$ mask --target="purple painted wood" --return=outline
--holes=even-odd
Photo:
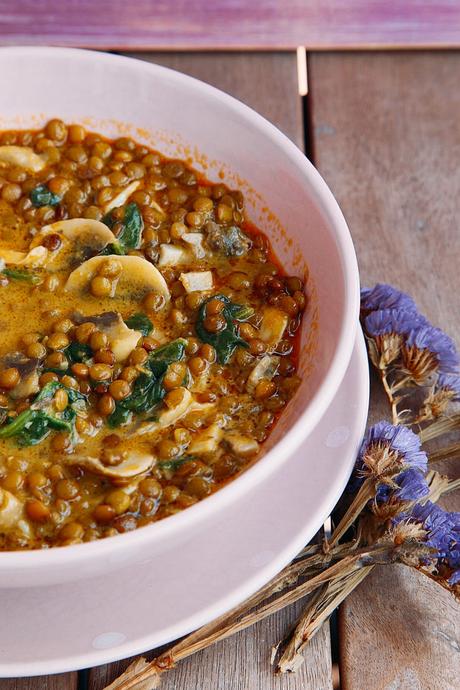
[[[456,0],[303,0],[151,0],[65,0],[0,0],[0,45],[45,44],[111,49],[156,49],[193,50],[217,48],[288,49],[303,45],[310,49],[345,48],[431,47],[436,48],[460,46],[460,3]]]

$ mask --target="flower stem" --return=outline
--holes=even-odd
[[[460,413],[458,413],[449,417],[445,417],[438,420],[427,426],[419,432],[419,436],[422,443],[425,443],[457,428],[460,428]]]
[[[349,571],[334,579],[319,589],[310,600],[298,621],[294,629],[278,647],[278,653],[282,652],[275,667],[275,673],[295,672],[303,662],[304,658],[301,653],[306,646],[333,612],[356,587],[364,580],[374,567],[373,565],[358,569],[353,565]]]
[[[369,500],[371,500],[375,492],[375,481],[369,477],[364,481],[349,507],[337,526],[334,530],[329,541],[329,547],[333,548],[344,534],[355,521],[357,517],[363,510]]]
[[[397,425],[399,422],[399,415],[398,411],[397,406],[399,399],[394,397],[393,392],[393,388],[389,383],[387,377],[387,369],[380,368],[379,370],[381,381],[390,405],[391,409],[393,424]]]

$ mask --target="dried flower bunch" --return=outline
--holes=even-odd
[[[276,672],[295,671],[302,662],[302,650],[333,611],[376,566],[398,562],[418,569],[447,589],[460,601],[460,512],[447,512],[436,503],[441,496],[460,487],[460,480],[452,480],[431,468],[433,462],[460,456],[460,443],[458,439],[428,454],[425,448],[426,442],[460,431],[460,412],[454,408],[460,400],[460,380],[459,357],[453,340],[420,314],[412,298],[389,285],[379,284],[371,289],[363,289],[361,295],[361,321],[366,339],[369,358],[379,374],[391,408],[392,422],[380,421],[369,429],[363,441],[344,499],[348,505],[329,539],[318,545],[306,547],[292,563],[262,589],[238,607],[183,639],[151,662],[139,658],[105,690],[150,690],[159,686],[162,674],[184,658],[251,625],[299,599],[306,597],[306,606],[294,629],[273,651],[272,657]]]

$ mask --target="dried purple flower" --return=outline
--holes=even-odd
[[[396,426],[384,421],[380,421],[368,430],[361,446],[354,472],[350,481],[349,488],[354,491],[360,486],[366,477],[372,477],[391,486],[396,486],[391,482],[405,470],[412,469],[425,473],[427,469],[427,454],[421,450],[421,443],[419,437],[409,429],[401,425]],[[402,477],[405,486],[397,484],[401,491],[410,490],[405,482],[409,482],[410,476]]]
[[[404,335],[409,333],[413,330],[426,323],[426,319],[415,312],[406,311],[401,309],[380,309],[372,312],[365,318],[364,323],[365,331],[372,337],[390,334],[399,335]]]
[[[437,418],[446,412],[449,405],[453,402],[460,401],[460,374],[443,374],[441,373],[435,382],[431,387],[428,392],[418,415],[417,421],[426,421]]]
[[[381,309],[370,312],[365,318],[363,324],[365,333],[372,339],[368,340],[369,350],[369,354],[374,365],[379,368],[384,368],[393,362],[399,357],[404,336],[414,329],[425,323],[424,318],[416,312],[408,311],[401,309]]]
[[[399,469],[413,467],[425,473],[427,469],[427,458],[426,453],[420,450],[421,444],[419,437],[409,429],[400,425],[393,425],[386,421],[382,420],[371,427],[368,431],[361,447],[360,455],[364,460],[364,456],[368,454],[375,448],[385,446],[398,456]]]
[[[365,288],[361,289],[361,311],[368,312],[376,310],[391,309],[405,310],[417,313],[417,308],[414,301],[410,296],[387,284],[378,284],[373,288]]]
[[[429,487],[422,472],[417,469],[410,468],[397,475],[394,479],[379,485],[376,494],[376,499],[377,503],[395,503],[415,501],[419,500],[429,494]]]
[[[399,488],[394,493],[395,497],[403,501],[416,501],[428,495],[430,490],[427,482],[423,474],[417,469],[410,468],[396,477],[395,481]]]
[[[401,348],[404,366],[418,385],[425,383],[430,376],[436,372],[452,374],[457,372],[459,361],[459,357],[453,340],[440,329],[427,325],[412,329],[408,334]]]
[[[411,524],[418,524],[424,529],[424,540],[427,545],[434,550],[434,556],[438,561],[438,566],[447,566],[452,572],[448,581],[452,586],[460,581],[460,513],[444,511],[441,507],[429,501],[423,505],[416,503],[409,513],[402,513],[393,518],[393,524],[397,525],[404,522]]]
[[[455,373],[447,374],[441,373],[439,376],[435,386],[437,390],[442,391],[449,395],[451,401],[460,401],[460,374]]]

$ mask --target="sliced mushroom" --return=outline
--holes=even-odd
[[[168,266],[172,265],[174,266],[190,262],[192,258],[189,251],[186,249],[177,245],[167,244],[161,244],[159,257],[158,266]]]
[[[73,314],[75,323],[92,322],[108,337],[108,346],[113,353],[117,362],[121,362],[125,360],[136,346],[142,336],[142,333],[128,327],[118,312],[105,312],[95,316],[85,316],[79,313]]]
[[[48,256],[48,250],[42,246],[38,246],[33,248],[27,253],[4,248],[0,248],[0,258],[8,265],[28,266],[33,267],[41,266],[46,263]]]
[[[253,393],[260,380],[271,380],[275,375],[279,366],[280,358],[274,355],[265,355],[258,362],[249,375],[246,384],[246,388],[249,393]]]
[[[157,421],[153,422],[145,422],[132,432],[134,436],[157,432],[174,424],[181,419],[193,412],[198,412],[204,416],[208,414],[215,408],[215,404],[211,403],[200,403],[194,400],[190,392],[185,388],[179,388],[182,392],[182,398],[178,404],[173,408],[166,410],[160,414]]]
[[[224,435],[224,431],[220,425],[216,422],[195,435],[187,450],[188,454],[202,454],[211,453],[216,451]]]
[[[33,172],[39,172],[44,168],[46,164],[44,160],[29,147],[23,146],[6,145],[4,146],[0,146],[0,164],[7,164],[12,165],[29,170]]]
[[[273,348],[279,343],[283,336],[285,330],[288,324],[288,317],[286,313],[272,306],[267,306],[264,310],[261,322],[259,328],[259,336],[262,340]]]
[[[21,378],[20,382],[8,393],[14,399],[20,399],[28,397],[36,393],[40,390],[39,381],[39,375],[38,371],[40,360],[36,358],[29,358],[20,352],[12,352],[3,358],[2,363],[5,368],[14,367],[19,371]]]
[[[83,218],[77,218],[49,224],[43,227],[32,241],[30,247],[40,247],[47,235],[57,235],[62,241],[55,250],[49,250],[47,262],[55,259],[59,254],[61,263],[65,262],[65,256],[68,260],[66,264],[71,265],[75,259],[79,262],[97,254],[109,244],[116,242],[116,237],[106,225],[99,221]]]
[[[196,258],[200,259],[205,257],[206,253],[204,246],[203,247],[204,235],[196,232],[183,233],[180,239],[190,246],[193,253]]]
[[[250,437],[242,435],[236,432],[228,432],[225,436],[225,441],[232,451],[237,455],[244,457],[255,455],[259,449],[259,445],[257,441]]]
[[[122,272],[116,285],[116,292],[132,293],[140,299],[149,292],[157,292],[163,295],[167,302],[171,298],[166,282],[158,269],[145,259],[138,256],[127,256],[109,255],[107,256],[96,256],[84,262],[70,274],[65,287],[66,291],[81,293],[88,291],[92,279],[105,262],[109,260],[117,261],[122,267]]]
[[[74,455],[65,457],[64,461],[66,464],[77,465],[96,474],[116,479],[127,479],[144,473],[150,470],[156,462],[156,457],[150,454],[133,451],[126,451],[126,457],[117,465],[104,465],[99,458],[88,456],[84,456]]]
[[[213,289],[213,277],[211,271],[199,271],[195,272],[180,273],[179,279],[182,283],[187,293],[195,291],[208,291]]]
[[[4,489],[0,488],[0,530],[10,529],[13,527],[17,526],[21,518],[23,511],[23,504],[10,492]]]
[[[140,181],[136,180],[128,185],[123,189],[112,199],[106,204],[104,208],[104,212],[107,213],[113,209],[124,205],[132,194],[137,190],[140,185]]]

